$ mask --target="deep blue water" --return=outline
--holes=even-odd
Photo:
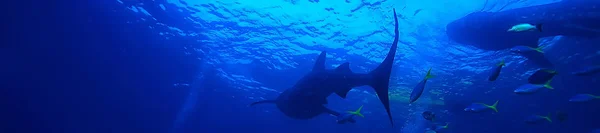
[[[4,106],[1,112],[0,132],[5,133],[180,133],[226,133],[230,132],[273,133],[342,132],[421,133],[432,124],[421,117],[421,112],[428,110],[436,112],[440,121],[449,122],[449,128],[439,133],[588,133],[599,128],[600,99],[584,103],[567,102],[570,97],[578,93],[600,94],[600,74],[583,77],[567,74],[600,63],[600,39],[558,36],[543,39],[545,57],[552,62],[559,73],[552,81],[553,90],[544,90],[532,95],[516,95],[512,91],[527,81],[527,77],[539,68],[519,56],[505,50],[488,51],[453,42],[445,36],[445,24],[480,8],[483,2],[461,1],[445,1],[434,4],[422,4],[429,1],[345,1],[335,2],[302,0],[288,1],[161,1],[128,0],[88,1],[25,1],[6,2],[2,11],[4,35],[0,55],[2,61],[0,103]],[[310,120],[295,120],[284,115],[273,105],[247,106],[253,102],[264,99],[274,99],[281,92],[293,85],[310,70],[318,53],[323,50],[328,50],[327,67],[331,68],[348,61],[353,72],[362,73],[370,71],[381,62],[393,39],[393,18],[390,8],[395,8],[403,17],[400,21],[401,38],[390,82],[390,102],[396,125],[392,127],[381,104],[370,87],[359,87],[350,92],[346,99],[330,95],[327,107],[340,111],[353,110],[364,104],[364,118],[358,118],[355,124],[336,124],[335,118],[325,114]],[[567,121],[531,125],[523,122],[528,115],[553,113],[557,111],[567,112]],[[428,82],[423,96],[415,103],[409,104],[407,98],[413,88],[423,77],[430,66],[435,77]],[[468,113],[462,110],[470,104],[480,102],[491,104],[497,100],[499,112]],[[507,63],[497,81],[487,81],[488,70],[501,59],[505,59]],[[542,0],[517,4],[512,9],[551,2]],[[419,14],[413,15],[415,9],[423,9]]]

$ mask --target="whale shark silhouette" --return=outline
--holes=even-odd
[[[499,12],[488,12],[482,11],[472,13],[451,22],[446,27],[446,32],[449,38],[458,43],[469,45],[485,50],[500,50],[509,49],[518,45],[527,46],[535,48],[538,47],[538,41],[540,38],[561,35],[587,38],[600,37],[600,0],[564,0],[560,2],[534,6],[513,9]],[[542,24],[543,32],[536,31],[524,32],[507,32],[511,27],[520,23],[538,24]],[[543,57],[523,55],[532,60],[538,64],[548,64],[549,61]]]
[[[326,51],[322,51],[318,57],[312,71],[307,74],[303,77],[292,87],[284,91],[274,100],[265,100],[252,103],[251,106],[268,103],[276,104],[277,108],[287,116],[296,119],[310,119],[324,113],[338,116],[341,114],[324,106],[327,102],[327,97],[334,93],[345,99],[347,94],[352,88],[367,85],[372,87],[375,91],[380,100],[384,106],[392,126],[394,126],[390,109],[388,92],[390,76],[399,38],[398,21],[395,9],[393,8],[395,24],[395,37],[391,47],[386,57],[380,65],[375,69],[368,73],[363,74],[359,73],[355,73],[350,70],[348,62],[341,64],[337,68],[330,70],[325,68]]]
[[[475,12],[449,23],[446,27],[446,31],[449,38],[459,43],[470,45],[486,50],[499,50],[508,49],[518,45],[537,47],[539,38],[561,35],[569,36],[592,37],[600,36],[600,1],[596,0],[564,0],[560,2],[535,6],[513,9],[500,12]],[[543,24],[543,31],[539,32],[535,31],[531,32],[506,32],[509,28],[520,23]]]

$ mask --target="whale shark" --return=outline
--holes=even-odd
[[[534,48],[538,47],[538,41],[540,38],[560,35],[587,38],[591,38],[600,36],[600,0],[564,0],[559,2],[540,5],[513,9],[497,12],[480,11],[471,13],[463,17],[453,21],[446,25],[446,32],[449,38],[454,41],[461,44],[470,45],[485,50],[505,50],[519,45],[532,47]],[[543,24],[543,32],[536,31],[522,32],[507,32],[512,26],[523,23],[534,24]],[[543,60],[542,58],[536,57],[531,58]]]
[[[508,49],[520,45],[533,47],[537,47],[539,38],[561,35],[567,36],[590,37],[598,37],[600,33],[600,1],[596,0],[567,0],[565,1],[535,6],[519,8],[498,12],[474,12],[451,22],[446,27],[446,32],[449,38],[458,43],[471,45],[486,50],[499,50]],[[543,32],[506,32],[509,28],[520,23],[543,24]]]
[[[355,73],[350,70],[349,66],[349,62],[344,63],[333,69],[325,69],[326,51],[322,51],[317,58],[312,70],[298,81],[290,88],[285,90],[275,99],[258,101],[249,105],[252,106],[259,104],[275,104],[279,111],[291,118],[304,120],[313,118],[322,114],[329,114],[337,116],[342,114],[326,107],[327,101],[327,97],[335,93],[342,98],[346,98],[348,92],[355,87],[364,86],[369,86],[373,88],[384,107],[388,116],[390,122],[392,126],[394,125],[390,110],[389,97],[388,93],[390,76],[393,64],[399,39],[398,20],[395,9],[393,9],[395,24],[395,36],[391,47],[381,64],[368,73]]]

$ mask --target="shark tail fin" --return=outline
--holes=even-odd
[[[395,35],[394,40],[390,49],[386,57],[380,65],[375,69],[368,74],[372,77],[370,83],[369,81],[369,86],[373,87],[378,97],[384,106],[393,127],[394,125],[390,109],[388,91],[389,93],[389,83],[391,72],[393,65],[397,47],[399,39],[398,20],[395,9],[393,9],[394,14],[395,26],[395,32],[394,30]]]
[[[264,100],[262,101],[254,102],[249,105],[249,106],[253,106],[259,104],[273,103],[273,104],[277,101],[275,100]]]
[[[535,26],[538,31],[540,32],[544,31],[542,30],[543,26],[542,28],[543,24],[539,23],[541,24],[536,24]]]

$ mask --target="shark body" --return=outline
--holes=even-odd
[[[394,8],[395,32],[395,37],[392,46],[383,62],[375,69],[368,73],[355,73],[350,70],[348,62],[342,64],[334,69],[325,69],[326,51],[320,53],[312,70],[298,81],[295,85],[281,93],[275,100],[265,100],[252,103],[251,106],[259,104],[271,103],[276,105],[281,112],[287,116],[296,119],[310,119],[322,114],[329,114],[337,116],[342,114],[325,107],[327,101],[327,97],[334,93],[345,99],[347,94],[352,88],[366,85],[370,86],[374,89],[385,108],[392,126],[393,126],[392,116],[390,110],[388,90],[390,76],[399,38],[398,21],[396,13]]]

